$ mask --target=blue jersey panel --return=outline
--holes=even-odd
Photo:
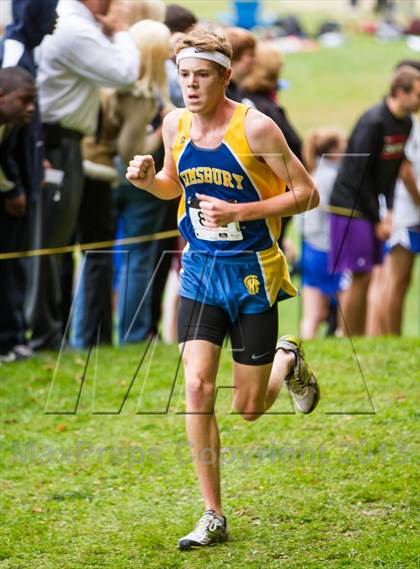
[[[242,222],[236,226],[241,237],[236,236],[234,240],[219,240],[211,241],[200,237],[201,233],[197,226],[199,219],[193,225],[190,207],[197,208],[196,194],[200,193],[228,201],[244,203],[260,200],[260,196],[241,165],[239,160],[224,142],[217,149],[206,149],[198,148],[190,140],[179,160],[178,167],[179,177],[185,191],[185,214],[179,221],[179,227],[183,237],[190,243],[190,248],[204,252],[226,256],[236,255],[242,251],[260,251],[270,248],[274,242],[265,220]]]

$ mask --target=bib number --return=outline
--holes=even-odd
[[[208,241],[238,241],[243,240],[243,235],[237,222],[232,222],[224,226],[213,228],[206,227],[205,222],[205,217],[203,212],[199,206],[199,200],[194,199],[189,202],[189,214],[196,238]]]

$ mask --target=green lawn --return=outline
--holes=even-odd
[[[313,416],[290,415],[291,405],[285,391],[272,410],[276,413],[249,425],[230,412],[230,390],[220,389],[217,406],[224,452],[223,481],[224,502],[231,529],[230,543],[206,550],[180,553],[174,548],[178,538],[189,531],[203,509],[185,441],[182,396],[182,375],[178,378],[168,413],[164,415],[178,360],[176,347],[159,345],[149,351],[121,415],[98,415],[93,413],[114,413],[120,408],[145,346],[103,350],[91,357],[77,415],[44,414],[74,410],[87,354],[70,352],[63,355],[54,384],[55,355],[42,354],[29,363],[0,367],[1,412],[0,561],[1,569],[164,568],[246,567],[259,568],[416,568],[420,562],[416,529],[417,467],[415,430],[419,415],[416,403],[420,343],[419,339],[356,340],[357,362],[348,339],[308,342],[307,353],[322,383],[323,399]],[[224,352],[218,386],[230,385],[230,353]],[[164,414],[147,415],[146,411]]]

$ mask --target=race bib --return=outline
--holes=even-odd
[[[197,238],[207,241],[239,241],[243,239],[243,235],[237,222],[232,222],[225,226],[214,228],[205,227],[205,217],[203,212],[199,206],[199,200],[194,199],[189,202],[189,216]]]

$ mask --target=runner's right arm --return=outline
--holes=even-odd
[[[152,155],[137,155],[129,162],[126,177],[135,187],[147,191],[157,197],[166,200],[173,199],[181,195],[182,191],[182,187],[179,181],[176,166],[173,159],[171,150],[176,138],[179,116],[182,111],[178,109],[168,114],[164,119],[162,135],[165,149],[165,155],[163,168],[160,172],[156,174],[154,161]]]

